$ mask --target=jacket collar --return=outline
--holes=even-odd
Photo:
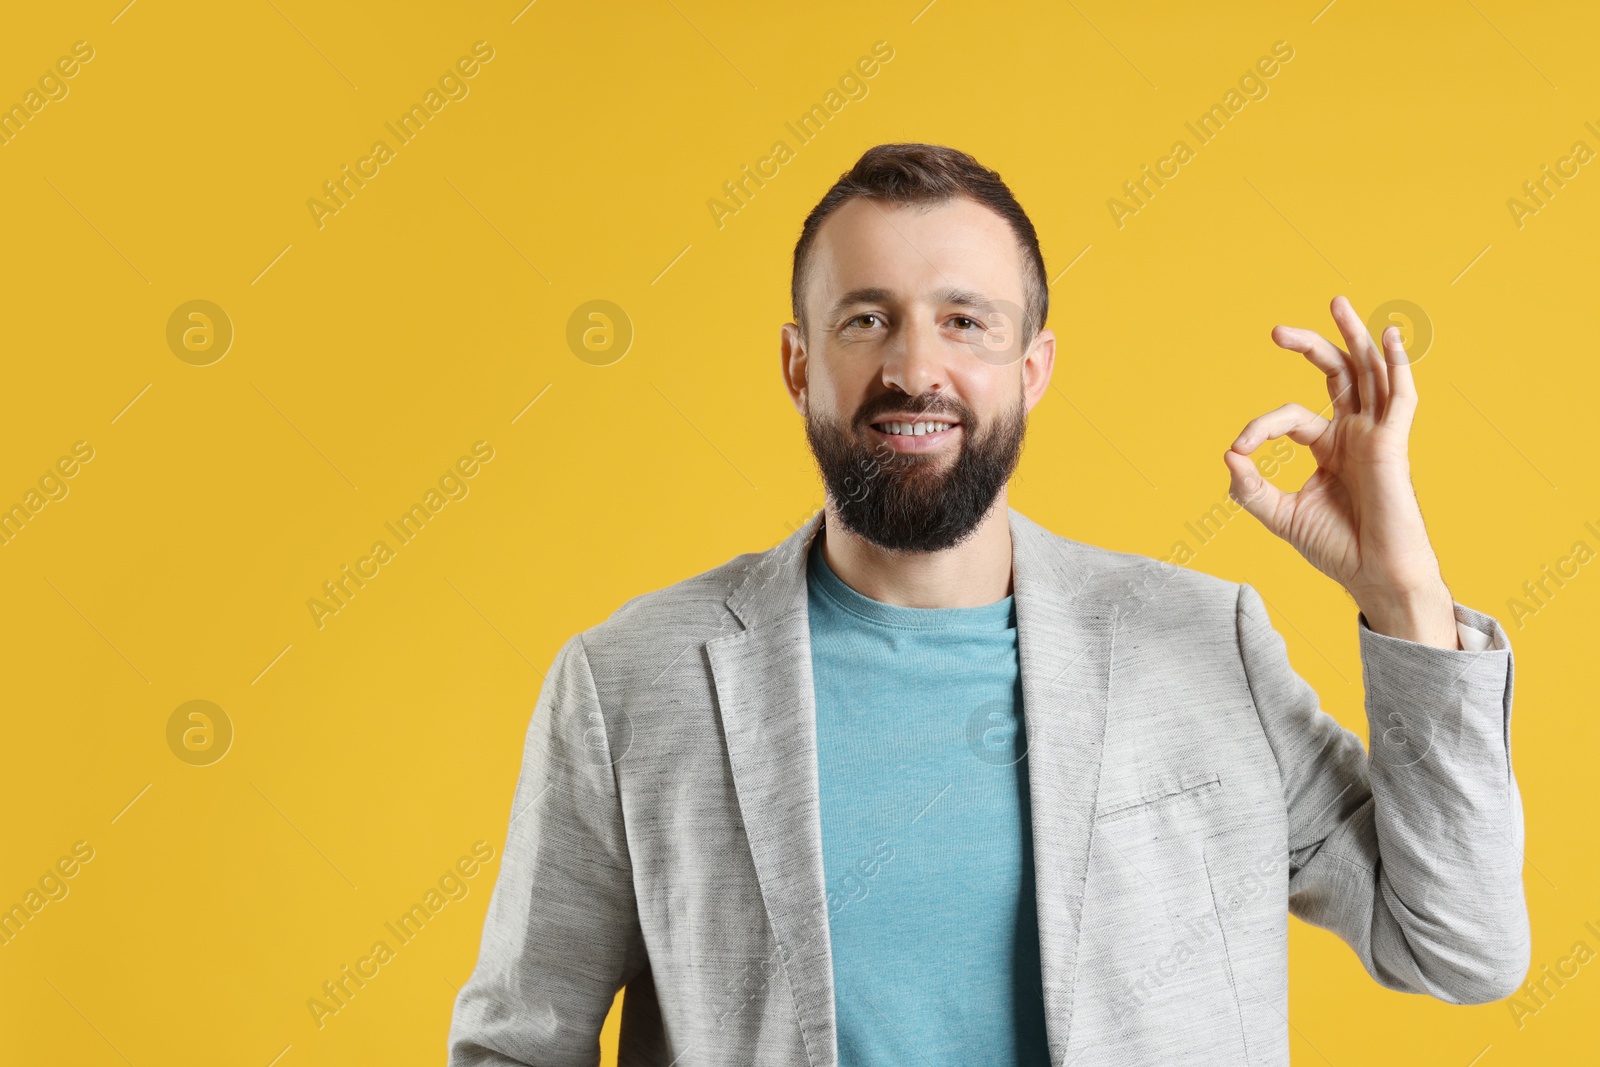
[[[808,551],[824,520],[820,511],[779,545],[755,556],[735,580],[725,602],[746,629],[707,642],[737,797],[756,871],[810,1061],[817,1067],[836,1067],[837,1041],[823,865],[806,572]],[[1053,1066],[1064,1063],[1080,922],[1104,731],[1117,600],[1100,594],[1094,549],[1058,536],[1008,508],[1032,820],[1033,850],[1046,1014]]]

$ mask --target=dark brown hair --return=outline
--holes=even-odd
[[[983,166],[971,155],[949,147],[917,143],[898,143],[873,146],[832,187],[807,216],[795,248],[791,285],[791,300],[795,323],[805,330],[802,291],[809,253],[821,224],[846,201],[860,197],[900,204],[941,204],[964,195],[998,213],[1011,228],[1023,252],[1026,303],[1022,335],[1029,344],[1047,319],[1049,298],[1045,269],[1036,232],[1029,218],[998,173]]]

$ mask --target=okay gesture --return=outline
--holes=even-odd
[[[1460,648],[1452,600],[1431,545],[1410,479],[1408,440],[1418,398],[1398,326],[1384,330],[1381,353],[1345,296],[1335,297],[1330,308],[1348,352],[1312,330],[1278,325],[1271,336],[1280,347],[1300,352],[1325,375],[1332,408],[1332,420],[1293,402],[1250,420],[1223,456],[1231,475],[1229,495],[1318,569],[1348,590],[1375,632],[1452,649]],[[1319,466],[1298,491],[1287,494],[1266,481],[1249,456],[1266,441],[1284,436],[1308,448]]]

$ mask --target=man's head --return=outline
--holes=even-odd
[[[999,176],[957,150],[916,143],[875,146],[844,174],[807,218],[795,250],[792,294],[794,321],[782,327],[782,366],[793,401],[806,418],[807,437],[840,520],[854,533],[888,550],[928,552],[949,548],[972,535],[1001,494],[1020,456],[1027,416],[1049,383],[1055,336],[1044,328],[1049,296],[1035,230]]]

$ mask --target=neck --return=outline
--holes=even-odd
[[[826,503],[822,554],[830,569],[852,589],[880,602],[895,606],[919,608],[975,607],[994,603],[1012,594],[1012,548],[1006,491],[1004,487],[972,536],[960,544],[937,552],[890,552],[844,528],[831,498]]]

